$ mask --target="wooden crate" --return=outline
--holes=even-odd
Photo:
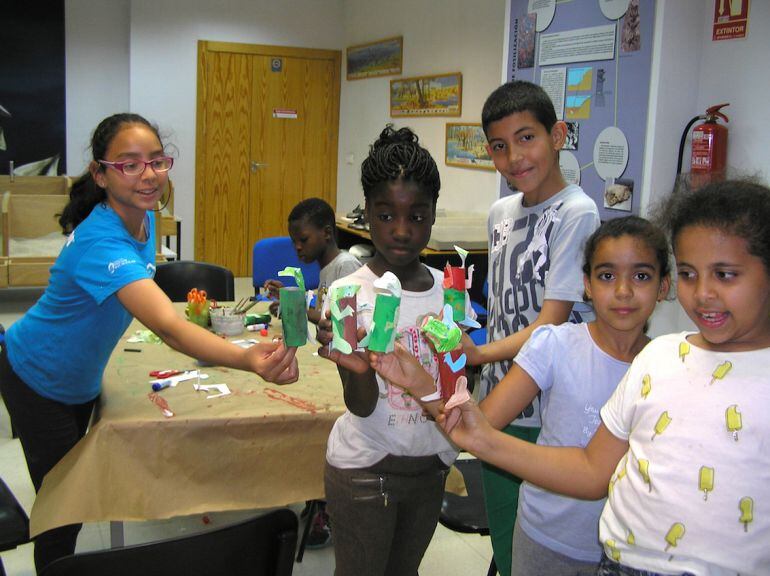
[[[5,288],[8,286],[9,280],[8,276],[9,272],[8,271],[9,267],[8,263],[8,259],[4,257],[0,257],[0,288]]]
[[[15,176],[13,182],[8,175],[0,175],[0,194],[6,191],[16,194],[38,194],[47,195],[68,194],[72,182],[68,176]]]

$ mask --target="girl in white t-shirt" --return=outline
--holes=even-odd
[[[770,188],[743,180],[712,183],[695,192],[676,192],[661,212],[671,232],[678,273],[678,300],[699,331],[668,335],[653,340],[638,356],[601,413],[602,423],[586,448],[559,448],[530,445],[493,429],[471,401],[461,405],[461,423],[450,430],[453,440],[476,455],[549,490],[579,498],[594,499],[609,495],[600,519],[600,537],[605,553],[599,568],[599,576],[661,574],[740,575],[770,574],[770,450],[770,374]],[[411,378],[426,378],[416,366],[409,364]]]
[[[435,422],[423,415],[421,405],[411,396],[375,374],[362,350],[343,355],[324,346],[319,353],[338,363],[347,410],[336,422],[328,439],[325,478],[326,499],[333,532],[337,576],[381,575],[414,576],[435,530],[443,496],[446,469],[458,455]],[[443,273],[420,263],[420,254],[430,239],[440,185],[438,169],[428,151],[419,145],[417,136],[406,127],[397,131],[387,125],[362,164],[361,177],[365,198],[365,212],[376,254],[364,267],[332,284],[331,288],[355,284],[360,287],[356,295],[359,331],[370,328],[375,298],[373,283],[388,271],[396,275],[402,286],[400,309],[396,329],[399,340],[430,373],[433,392],[438,371],[435,355],[419,332],[420,319],[427,314],[439,314],[443,304]],[[318,340],[326,345],[331,339],[330,324],[325,312],[319,324]]]

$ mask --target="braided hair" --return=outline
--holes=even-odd
[[[106,200],[106,191],[97,185],[90,171],[88,170],[74,182],[69,195],[70,199],[59,218],[59,223],[65,235],[69,234],[80,223],[88,216],[96,205]],[[140,115],[131,113],[119,113],[108,117],[101,121],[94,131],[91,141],[91,149],[94,162],[104,159],[108,148],[115,136],[127,125],[140,124],[150,128],[161,141],[157,128]],[[106,168],[98,163],[98,170],[102,171]]]
[[[429,152],[418,143],[418,137],[411,129],[406,127],[396,130],[392,124],[387,124],[375,142],[370,147],[369,155],[361,164],[361,181],[365,198],[369,199],[372,194],[378,192],[390,183],[410,181],[417,185],[421,190],[431,195],[434,205],[437,201],[441,184],[437,166]]]

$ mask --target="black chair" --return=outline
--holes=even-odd
[[[186,302],[188,292],[193,288],[206,291],[209,298],[221,301],[235,301],[234,277],[232,272],[227,268],[213,264],[193,261],[173,261],[158,265],[154,280],[173,302]]]
[[[50,564],[42,571],[41,576],[79,576],[88,575],[135,576],[290,576],[293,569],[293,559],[297,538],[297,517],[291,510],[284,508],[256,518],[199,534],[121,548],[72,555],[58,559]]]
[[[4,326],[0,322],[0,345],[1,347],[4,343],[5,339],[5,330]],[[10,426],[11,434],[12,438],[17,438],[17,435],[14,427],[12,422],[10,422]],[[2,574],[0,574],[0,576],[2,576]]]
[[[14,549],[18,546],[29,542],[29,520],[24,510],[6,484],[0,478],[0,552]],[[5,571],[0,558],[0,576],[5,576]]]
[[[439,522],[448,529],[462,533],[474,533],[484,536],[489,536],[489,526],[483,496],[481,461],[474,458],[456,460],[454,465],[463,476],[468,496],[461,496],[445,491],[439,518]],[[498,573],[493,556],[488,571],[488,576],[493,576]]]

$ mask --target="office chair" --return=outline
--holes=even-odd
[[[290,277],[278,276],[278,272],[288,266],[297,267],[302,270],[306,289],[311,290],[318,288],[320,268],[317,262],[306,264],[299,260],[290,237],[275,237],[263,238],[255,243],[252,254],[253,272],[253,284],[255,291],[255,295],[259,295],[259,290],[268,279],[277,279],[287,286],[296,286],[294,279]]]
[[[5,330],[4,326],[0,322],[0,346],[4,344],[5,338]],[[17,434],[13,425],[13,422],[10,422],[11,435],[13,439],[17,438]],[[0,576],[2,576],[2,574],[0,571]],[[1,569],[1,564],[0,567]]]
[[[0,478],[0,552],[14,549],[18,546],[29,542],[29,520],[24,510],[6,484]],[[5,571],[0,558],[0,576],[5,576]]]
[[[209,298],[221,301],[235,301],[234,278],[233,273],[227,268],[213,264],[193,261],[172,261],[157,266],[154,280],[173,302],[186,302],[188,292],[193,288],[206,291]]]
[[[489,536],[489,528],[483,496],[481,461],[475,458],[455,460],[454,465],[463,476],[468,496],[461,496],[445,491],[438,522],[449,529],[461,533],[474,533],[484,536]],[[494,576],[498,573],[493,556],[486,576]]]
[[[293,569],[293,557],[297,536],[297,517],[291,510],[284,508],[259,517],[203,533],[132,546],[66,556],[51,563],[42,571],[41,576],[81,576],[86,574],[120,576],[289,576]]]

